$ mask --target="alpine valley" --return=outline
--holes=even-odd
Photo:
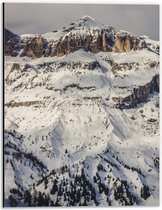
[[[118,30],[113,27],[101,24],[91,17],[85,16],[61,29],[40,35],[26,34],[19,36],[4,28],[4,52],[5,56],[4,83],[5,92],[4,113],[4,206],[97,206],[123,206],[128,205],[155,206],[159,205],[159,68],[159,42],[150,39],[146,36],[137,37],[126,31]]]

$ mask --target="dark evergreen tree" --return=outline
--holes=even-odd
[[[63,195],[63,193],[61,183],[58,190],[58,194],[56,195],[61,196]]]
[[[43,196],[41,192],[39,192],[38,195],[38,206],[44,206],[44,200]]]
[[[57,199],[54,205],[55,206],[61,206],[60,203],[59,198],[58,200],[58,196]]]
[[[66,201],[66,194],[64,192],[64,201]]]
[[[83,206],[87,206],[86,196],[85,198],[84,196],[84,199]]]
[[[78,204],[81,198],[80,191],[80,190],[79,188],[77,191],[76,197],[76,201]]]
[[[50,199],[49,195],[45,195],[44,200],[44,206],[49,206],[50,204]]]
[[[100,180],[98,184],[99,192],[100,194],[103,193],[104,189],[103,190],[103,186]]]
[[[47,189],[48,181],[47,177],[46,179],[45,177],[44,186],[45,184],[45,189]]]
[[[9,198],[10,204],[11,207],[16,207],[17,206],[17,202],[14,196],[15,195],[10,194],[8,200]]]
[[[26,190],[24,193],[24,201],[28,203],[29,206],[31,206],[31,201],[32,197],[30,191]]]
[[[50,203],[50,206],[54,206],[54,202],[52,200]]]
[[[31,202],[31,206],[37,206],[37,199],[38,201],[37,195],[37,191],[35,189],[32,194]]]
[[[141,197],[145,199],[145,200],[151,195],[149,187],[147,185],[143,185],[143,187],[141,189]]]
[[[50,194],[54,195],[58,190],[57,182],[58,182],[55,178],[53,186],[50,192]]]

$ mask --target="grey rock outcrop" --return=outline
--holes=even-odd
[[[8,29],[4,29],[4,51],[5,55],[10,56],[14,56],[14,57],[18,55],[18,51],[20,50],[20,46],[19,41],[20,43],[20,37],[9,30]]]
[[[114,104],[116,108],[124,109],[135,108],[139,103],[146,102],[148,100],[149,96],[155,92],[159,92],[159,75],[155,75],[150,82],[143,86],[139,86],[138,88],[134,88],[132,94],[124,98],[120,97],[117,97],[113,98]]]
[[[29,39],[26,44],[23,50],[23,51],[20,56],[22,57],[25,56],[34,58],[37,57],[37,58],[42,57],[45,53],[46,44],[46,40],[41,36],[36,36],[36,37]]]

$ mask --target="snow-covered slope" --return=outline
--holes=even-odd
[[[4,141],[5,151],[5,206],[107,206],[138,205],[157,206],[159,202],[159,98],[158,94],[159,76],[159,56],[155,51],[146,48],[123,53],[113,52],[101,52],[95,53],[82,49],[60,56],[34,58],[17,56],[6,56],[5,61],[5,137]],[[101,24],[97,24],[93,18],[85,16],[75,23],[75,31],[82,31],[84,26],[92,29],[106,27]],[[60,39],[59,31],[42,35],[47,39]],[[22,35],[23,39],[29,39],[30,35]]]

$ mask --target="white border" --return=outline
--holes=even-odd
[[[132,1],[126,0],[128,1],[124,0],[123,1],[121,0],[50,0],[52,1],[46,0],[48,1],[42,0],[23,0],[25,1],[21,0],[15,0],[17,1],[11,0],[6,0],[3,2],[18,3],[61,3],[63,4],[67,3],[76,4],[159,4],[160,2],[160,0],[131,0]]]

